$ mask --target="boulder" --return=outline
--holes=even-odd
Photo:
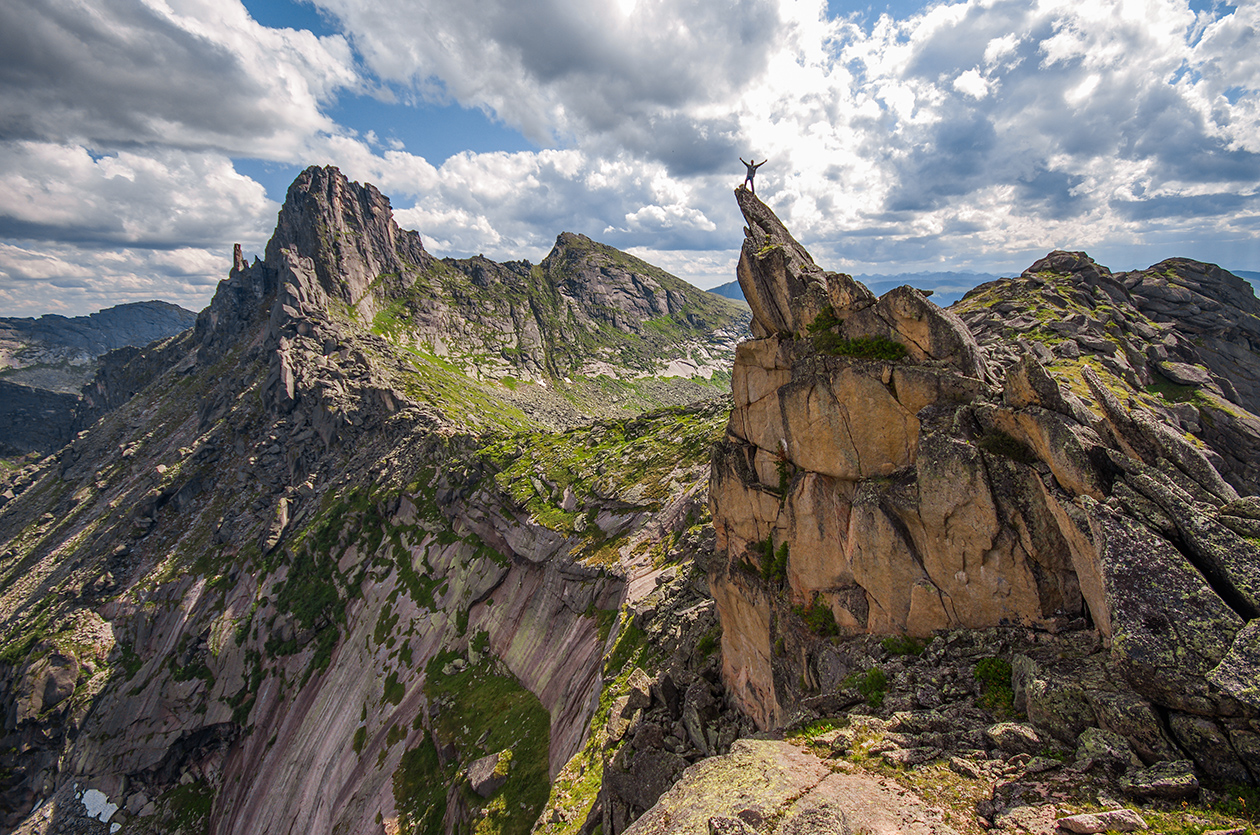
[[[506,782],[508,770],[506,766],[510,763],[510,752],[495,752],[476,760],[469,764],[466,771],[467,777],[474,791],[483,798],[488,798],[496,792]],[[505,762],[505,753],[509,755]],[[502,763],[506,767],[500,767]]]
[[[54,650],[28,666],[22,676],[17,688],[16,711],[15,719],[17,723],[35,719],[48,710],[64,702],[75,691],[80,669],[77,660],[71,655]]]
[[[1202,772],[1215,780],[1248,785],[1252,780],[1248,770],[1233,749],[1228,738],[1217,723],[1205,717],[1174,712],[1168,718],[1169,728],[1180,747],[1188,753]]]
[[[1160,760],[1173,760],[1179,757],[1178,751],[1165,736],[1160,719],[1150,702],[1130,690],[1108,692],[1093,690],[1086,695],[1100,726],[1125,738],[1134,752],[1146,763],[1153,763]]]
[[[1198,794],[1199,784],[1191,761],[1182,759],[1157,763],[1149,767],[1135,770],[1122,778],[1120,785],[1125,792],[1136,797],[1181,800],[1192,798]]]
[[[1075,815],[1059,819],[1055,822],[1063,829],[1081,835],[1091,835],[1098,833],[1111,831],[1118,832],[1130,832],[1149,829],[1148,824],[1134,811],[1127,809],[1117,809],[1096,813]]]
[[[1141,763],[1123,736],[1112,731],[1096,727],[1087,729],[1081,733],[1077,741],[1076,760],[1080,762],[1091,760],[1113,771],[1124,772],[1141,767]]]
[[[1041,751],[1046,746],[1034,728],[1027,724],[1007,722],[991,725],[985,730],[985,734],[991,745],[1006,757],[1025,753],[1031,755]]]
[[[1160,704],[1212,713],[1218,700],[1205,677],[1225,656],[1243,621],[1227,606],[1192,565],[1171,543],[1124,515],[1086,499],[1089,522],[1106,599],[1090,602],[1092,612],[1106,607],[1110,621],[1112,662],[1137,692]]]
[[[1260,620],[1253,620],[1237,632],[1227,654],[1215,668],[1208,673],[1207,679],[1232,697],[1253,707],[1260,708]]]
[[[715,817],[740,819],[740,813],[754,804],[766,818],[776,810],[787,805],[818,784],[831,771],[824,763],[788,743],[746,739],[737,741],[728,754],[705,759],[685,771],[677,783],[645,814],[626,831],[628,835],[664,835],[668,833],[695,835],[709,835],[709,821]]]

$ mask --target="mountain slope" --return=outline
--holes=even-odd
[[[101,419],[58,453],[9,474],[0,520],[0,686],[6,718],[0,749],[0,827],[82,827],[92,797],[121,807],[107,818],[133,832],[366,832],[386,821],[410,832],[483,820],[503,832],[526,833],[548,803],[565,833],[581,826],[596,804],[608,716],[600,701],[626,691],[649,643],[624,608],[648,595],[655,611],[687,609],[653,651],[677,652],[676,681],[687,689],[708,660],[692,648],[713,625],[712,603],[699,598],[689,556],[702,547],[708,447],[721,434],[722,406],[676,408],[584,426],[561,436],[541,431],[499,382],[479,384],[451,361],[399,348],[366,326],[429,276],[459,271],[429,258],[415,236],[393,227],[380,194],[326,169],[311,169],[291,189],[264,261],[237,262],[192,331],[140,352],[96,382]],[[556,297],[573,299],[566,327],[582,327],[577,308],[604,309],[618,335],[662,317],[699,333],[711,312],[635,262],[616,269],[661,293],[647,299],[600,289],[578,274],[594,262],[613,272],[615,253],[578,239],[550,263]],[[489,755],[512,757],[501,785],[477,795],[464,777],[472,763]],[[508,720],[504,725],[470,727],[470,716]],[[443,296],[426,306],[458,309],[461,301]],[[571,421],[582,404],[565,399]]]
[[[410,358],[429,394],[439,387],[448,396],[456,388],[474,389],[547,426],[571,425],[590,415],[614,416],[653,406],[682,404],[724,390],[726,367],[748,323],[747,313],[629,255],[579,235],[561,234],[550,254],[537,266],[524,261],[499,264],[484,258],[437,260],[424,249],[417,233],[399,230],[391,218],[388,200],[370,186],[349,183],[334,169],[310,168],[297,178],[268,250],[269,264],[286,248],[314,262],[316,282],[334,303],[329,308],[368,326]],[[316,207],[321,202],[346,210],[327,218]]]

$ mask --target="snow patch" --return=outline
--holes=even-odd
[[[108,822],[119,808],[117,804],[111,803],[104,793],[96,789],[89,789],[78,796],[87,811],[88,816],[96,818],[102,822]],[[111,827],[111,833],[116,832],[120,825],[116,824]]]

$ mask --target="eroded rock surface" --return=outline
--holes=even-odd
[[[1250,535],[1254,482],[1237,449],[1249,449],[1252,415],[1200,351],[1230,352],[1176,330],[1189,308],[1163,305],[1157,322],[1141,286],[1239,289],[1213,268],[1179,262],[1116,277],[1080,253],[1053,252],[1019,278],[979,287],[952,311],[941,311],[908,287],[875,298],[815,264],[760,200],[738,192],[748,224],[739,277],[754,312],[755,339],[738,347],[732,380],[734,403],[726,439],[714,450],[710,492],[718,550],[709,578],[723,626],[723,678],[735,702],[765,730],[822,712],[857,666],[853,650],[822,638],[869,633],[925,639],[944,630],[1017,625],[1045,633],[1094,628],[1109,671],[1106,685],[1041,676],[1036,665],[1015,669],[1021,708],[1042,733],[1084,747],[1082,756],[1125,772],[1137,763],[1194,758],[1220,760],[1215,779],[1254,780],[1260,771],[1247,743],[1256,714],[1248,673],[1255,641],[1245,624],[1256,617],[1260,551]],[[1248,331],[1254,299],[1232,313],[1193,319],[1225,342]],[[898,755],[900,763],[935,756],[928,745]],[[1229,415],[1214,435],[1202,429],[1218,412]],[[1248,364],[1246,340],[1231,362]],[[1168,729],[1156,717],[1185,715]],[[1179,396],[1192,389],[1193,416]]]
[[[741,739],[723,756],[709,758],[684,772],[677,784],[645,815],[628,830],[629,835],[714,835],[727,832],[791,835],[862,832],[883,835],[898,833],[953,835],[954,830],[941,820],[941,812],[887,780],[864,774],[835,773],[826,763],[787,742]]]

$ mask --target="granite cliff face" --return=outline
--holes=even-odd
[[[854,666],[824,635],[869,633],[925,638],[943,630],[1019,626],[1037,631],[1098,630],[1109,680],[1081,690],[1081,727],[1107,721],[1092,705],[1119,691],[1166,716],[1181,757],[1200,757],[1190,725],[1198,722],[1226,743],[1216,754],[1238,764],[1237,775],[1260,775],[1256,730],[1254,626],[1260,600],[1256,489],[1249,456],[1256,420],[1228,379],[1254,375],[1255,357],[1244,346],[1258,320],[1249,305],[1212,304],[1203,290],[1237,287],[1214,267],[1171,261],[1142,272],[1115,277],[1078,253],[1053,253],[1017,279],[981,286],[951,310],[941,310],[908,286],[876,298],[846,276],[822,271],[755,196],[737,191],[748,225],[738,273],[760,337],[739,346],[732,380],[735,400],[726,438],[714,451],[710,493],[718,553],[708,578],[723,625],[723,678],[736,703],[764,729],[788,725],[810,702],[835,693]],[[1150,300],[1176,297],[1183,308]],[[1181,319],[1203,330],[1180,332]]]
[[[740,317],[637,259],[568,233],[542,264],[439,260],[393,223],[385,197],[328,169],[308,169],[292,186],[264,261],[240,258],[192,330],[140,350],[114,353],[87,392],[96,421],[54,454],[4,473],[0,489],[0,830],[19,832],[372,832],[573,835],[668,832],[804,835],[851,831],[953,835],[991,828],[1047,834],[1067,812],[1140,799],[1174,827],[1234,826],[1240,818],[1193,806],[1260,779],[1259,500],[1254,496],[1251,338],[1256,313],[1229,275],[1177,260],[1138,273],[1112,274],[1077,253],[1053,253],[1019,278],[983,285],[948,312],[907,286],[878,297],[850,277],[820,269],[761,201],[737,190],[748,226],[738,270],[756,334],[733,354],[732,400],[636,411],[724,386],[723,353],[739,335]],[[1118,809],[1076,831],[1134,822]]]

